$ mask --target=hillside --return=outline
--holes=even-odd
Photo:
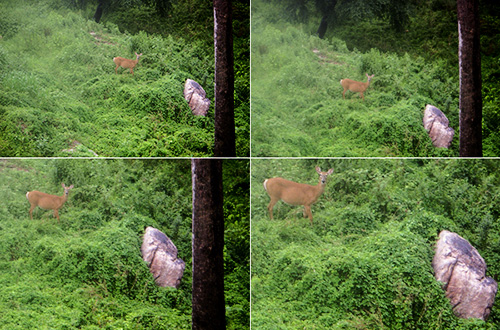
[[[192,201],[190,160],[76,160],[52,159],[48,160],[0,160],[0,197],[2,201],[0,208],[0,269],[0,292],[0,329],[191,329],[192,262],[191,253],[191,215]],[[249,329],[249,212],[248,161],[225,161],[223,165],[225,229],[225,292],[228,329]],[[179,289],[157,287],[140,251],[145,226],[154,226],[170,237],[178,249],[178,256],[186,262],[186,267]],[[31,221],[28,214],[29,204],[25,197],[26,191],[37,190],[58,195],[62,194],[61,182],[74,185],[64,206],[59,212],[60,222],[52,216],[52,212],[36,208]]]
[[[214,69],[213,45],[189,35],[183,38],[181,33],[148,33],[135,26],[136,33],[122,32],[111,20],[99,25],[86,17],[86,12],[65,6],[63,1],[20,1],[8,0],[0,3],[0,155],[50,157],[58,156],[167,157],[211,156],[213,152],[214,122],[214,93],[213,89]],[[236,124],[238,156],[249,156],[249,98],[244,95],[249,93],[248,73],[238,73],[236,79],[235,118]],[[193,117],[183,97],[184,82],[189,78],[201,83],[212,103],[207,118]],[[117,76],[112,58],[119,56],[135,60],[135,52],[144,53],[131,76],[127,70],[120,68]],[[247,43],[237,40],[234,45],[239,47],[235,53],[240,54]],[[139,9],[127,8],[122,14],[138,13]],[[245,67],[245,57],[236,62],[238,67]],[[147,22],[147,16],[142,16],[136,24]]]
[[[383,159],[363,160],[283,160],[252,160],[251,192],[252,250],[251,262],[252,328],[263,329],[496,329],[500,323],[497,298],[487,322],[474,319],[456,319],[440,285],[434,278],[431,264],[437,235],[445,229],[458,233],[476,247],[488,266],[487,275],[500,280],[499,255],[500,234],[498,204],[500,193],[499,161],[485,160],[419,160]],[[261,183],[267,178],[280,176],[297,182],[316,184],[318,179],[314,166],[320,166],[323,171],[333,167],[334,173],[330,175],[324,192],[317,203],[312,206],[313,226],[302,215],[302,207],[279,202],[274,209],[274,220],[269,220],[267,208],[270,199]]]
[[[456,25],[451,14],[439,16],[446,11],[434,12],[430,9],[417,11],[407,34],[392,33],[382,22],[372,19],[345,23],[329,30],[326,39],[320,39],[314,34],[321,18],[318,13],[305,22],[297,22],[287,16],[287,6],[297,1],[273,2],[253,1],[252,6],[252,155],[256,157],[268,156],[303,157],[421,157],[458,156],[459,112],[459,86],[456,43]],[[499,156],[496,130],[500,123],[497,118],[498,101],[495,91],[498,85],[498,58],[493,38],[486,34],[483,39],[484,45],[493,47],[489,57],[483,59],[483,85],[484,111],[483,131],[485,156]],[[449,150],[435,149],[422,125],[423,110],[427,104],[432,104],[444,112],[456,133]],[[358,93],[346,92],[345,101],[342,97],[343,88],[338,81],[345,78],[366,82],[366,73],[374,76],[362,102]],[[489,23],[499,21],[486,16],[483,20]],[[495,35],[495,30],[489,28],[490,35]]]

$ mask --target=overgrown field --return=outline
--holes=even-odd
[[[500,227],[498,205],[500,194],[499,162],[486,160],[403,160],[399,159],[349,160],[254,160],[252,164],[251,187],[252,255],[251,259],[252,328],[259,329],[497,329],[500,322],[497,299],[487,323],[476,319],[466,320],[456,318],[440,284],[435,280],[431,264],[437,235],[444,229],[456,232],[476,247],[488,266],[487,275],[498,281],[500,277]],[[309,219],[302,218],[302,206],[289,206],[280,201],[274,208],[274,220],[269,219],[267,209],[269,199],[262,184],[266,178],[279,176],[302,183],[317,184],[318,176],[314,169],[318,165],[323,171],[333,167],[335,172],[329,176],[325,192],[312,207],[314,225],[309,225]]]
[[[459,116],[459,81],[457,60],[449,55],[457,56],[455,38],[451,42],[446,33],[435,34],[433,22],[437,20],[441,28],[450,28],[450,16],[426,18],[427,11],[418,13],[427,24],[423,25],[418,15],[411,32],[404,34],[389,33],[385,25],[368,20],[340,26],[328,34],[328,39],[319,39],[315,34],[321,15],[303,23],[290,22],[285,4],[274,2],[252,1],[252,156],[326,157],[445,156],[458,156]],[[499,156],[497,132],[500,122],[497,115],[499,102],[495,94],[499,82],[494,83],[500,68],[492,57],[483,60],[484,100],[484,156]],[[422,124],[423,111],[427,104],[432,104],[444,112],[456,133],[450,150],[434,148]],[[346,99],[342,99],[343,89],[339,81],[345,78],[366,82],[366,73],[375,75],[362,101],[358,93],[346,92]],[[365,49],[348,48],[341,37],[353,38],[349,45],[364,45]],[[410,46],[417,36],[422,47]],[[402,49],[408,45],[406,54]]]
[[[214,126],[214,56],[213,45],[182,32],[157,34],[140,31],[133,34],[120,31],[117,25],[109,21],[104,24],[98,24],[86,18],[86,12],[65,6],[63,2],[53,0],[41,1],[21,1],[7,0],[0,3],[0,156],[103,156],[134,157],[138,156],[171,157],[211,156],[213,152]],[[235,113],[238,156],[249,156],[249,74],[245,59],[240,56],[236,62]],[[201,83],[212,102],[207,118],[194,117],[183,97],[184,83],[189,78]],[[134,52],[143,53],[132,76],[127,69],[120,68],[116,76],[113,58],[119,56],[135,60]],[[121,9],[129,15],[143,14],[136,24],[147,23],[147,12],[133,7]],[[235,54],[240,55],[247,44],[237,39]],[[201,29],[201,24],[190,28]]]
[[[0,310],[0,329],[191,329],[191,261],[191,217],[192,201],[190,160],[7,160],[0,160],[0,219]],[[229,329],[249,329],[249,210],[248,161],[224,161],[225,264],[226,315]],[[154,226],[170,237],[178,249],[178,256],[187,263],[179,289],[157,287],[140,251],[145,226]],[[62,194],[61,182],[74,185],[68,200],[60,211],[60,223],[52,216],[52,212],[36,208],[31,221],[28,214],[29,204],[25,197],[26,191],[37,190],[58,195]]]

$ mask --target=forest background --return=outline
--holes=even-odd
[[[36,160],[2,159],[0,163],[0,279],[0,329],[191,329],[192,257],[192,193],[190,160],[178,160],[60,159]],[[249,160],[223,160],[224,217],[225,221],[224,272],[227,329],[249,329]],[[147,225],[163,231],[178,248],[178,257],[186,262],[185,272],[178,289],[158,287],[141,255],[142,236]],[[51,210],[35,209],[31,221],[28,214],[30,206],[25,196],[27,191],[37,190],[62,196],[61,182],[74,185],[67,201],[59,212],[60,222],[53,218]]]
[[[397,156],[446,157],[459,155],[459,85],[457,3],[452,0],[374,1],[352,0],[274,0],[270,1],[254,0],[252,4],[252,75],[252,155],[256,157],[272,156],[295,157],[375,157]],[[500,150],[500,3],[490,0],[480,0],[483,119],[482,123],[483,145],[483,156],[499,157]],[[423,111],[427,103],[439,108],[449,118],[449,125],[456,131],[450,149],[435,149],[422,124]],[[340,80],[346,78],[366,82],[366,73],[375,75],[366,93],[364,103],[356,93],[347,92],[343,101]],[[329,23],[322,40],[317,33],[325,23]],[[337,3],[332,10],[331,3]]]
[[[500,281],[500,226],[498,204],[500,197],[500,164],[499,160],[425,159],[339,159],[335,160],[291,159],[253,159],[251,178],[251,221],[252,225],[251,284],[251,320],[253,329],[495,329],[500,325],[499,298],[495,302],[488,320],[471,319],[467,320],[455,317],[441,284],[435,278],[431,264],[438,235],[442,230],[453,231],[465,238],[476,248],[487,264],[486,275]],[[324,193],[312,207],[313,225],[302,214],[303,206],[291,206],[279,201],[274,208],[274,219],[270,221],[267,208],[270,199],[263,186],[264,179],[280,177],[297,182],[315,185],[319,180],[314,166],[320,166],[324,172],[333,167],[334,173],[328,176]]]
[[[0,3],[0,155],[8,157],[21,156],[53,157],[57,156],[170,157],[200,157],[213,155],[214,133],[214,75],[213,4],[207,0],[171,1],[123,0],[99,1],[104,4],[100,24],[94,21],[98,0],[61,0],[27,1],[5,0]],[[233,35],[234,45],[236,154],[240,157],[249,156],[250,108],[250,60],[249,1],[233,1]],[[201,84],[211,102],[207,117],[194,117],[183,96],[184,84],[189,77]],[[120,68],[116,76],[113,58],[119,56],[135,60],[135,52],[143,54],[134,70],[133,76],[125,69]]]

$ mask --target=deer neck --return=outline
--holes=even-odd
[[[320,196],[323,192],[325,188],[325,183],[322,183],[321,179],[320,177],[318,184],[315,186],[314,187],[317,193],[317,196]]]
[[[61,205],[65,203],[67,201],[69,193],[69,191],[66,192],[65,193],[64,191],[63,196],[60,197]]]

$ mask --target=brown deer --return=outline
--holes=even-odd
[[[270,219],[273,219],[273,215],[272,211],[274,206],[279,200],[283,200],[285,203],[293,205],[304,205],[303,217],[309,217],[311,224],[313,220],[311,209],[311,205],[316,202],[323,192],[325,187],[327,176],[333,173],[334,169],[330,169],[326,172],[322,172],[320,168],[316,166],[316,171],[319,175],[319,181],[316,186],[307,184],[298,183],[281,178],[272,178],[264,180],[264,187],[271,199],[268,208]]]
[[[340,80],[340,84],[341,84],[344,90],[343,91],[343,97],[345,100],[345,94],[347,90],[348,90],[354,93],[359,92],[361,97],[364,102],[364,96],[363,94],[367,89],[369,85],[371,80],[374,76],[374,75],[368,76],[370,75],[366,74],[367,78],[367,82],[360,82],[349,79],[344,79]]]
[[[30,219],[32,219],[32,213],[34,209],[38,206],[43,209],[52,209],[54,217],[56,217],[60,221],[58,211],[64,204],[68,198],[69,190],[73,188],[73,185],[66,187],[62,182],[62,186],[64,189],[64,194],[61,196],[47,194],[39,191],[32,191],[26,193],[26,197],[31,205],[29,212],[30,216]]]
[[[134,74],[133,69],[137,64],[142,53],[140,54],[135,53],[136,57],[136,60],[127,59],[122,57],[117,57],[113,58],[113,62],[116,64],[115,71],[116,75],[117,74],[117,70],[121,65],[121,67],[126,69],[130,69],[130,73],[133,75]]]

